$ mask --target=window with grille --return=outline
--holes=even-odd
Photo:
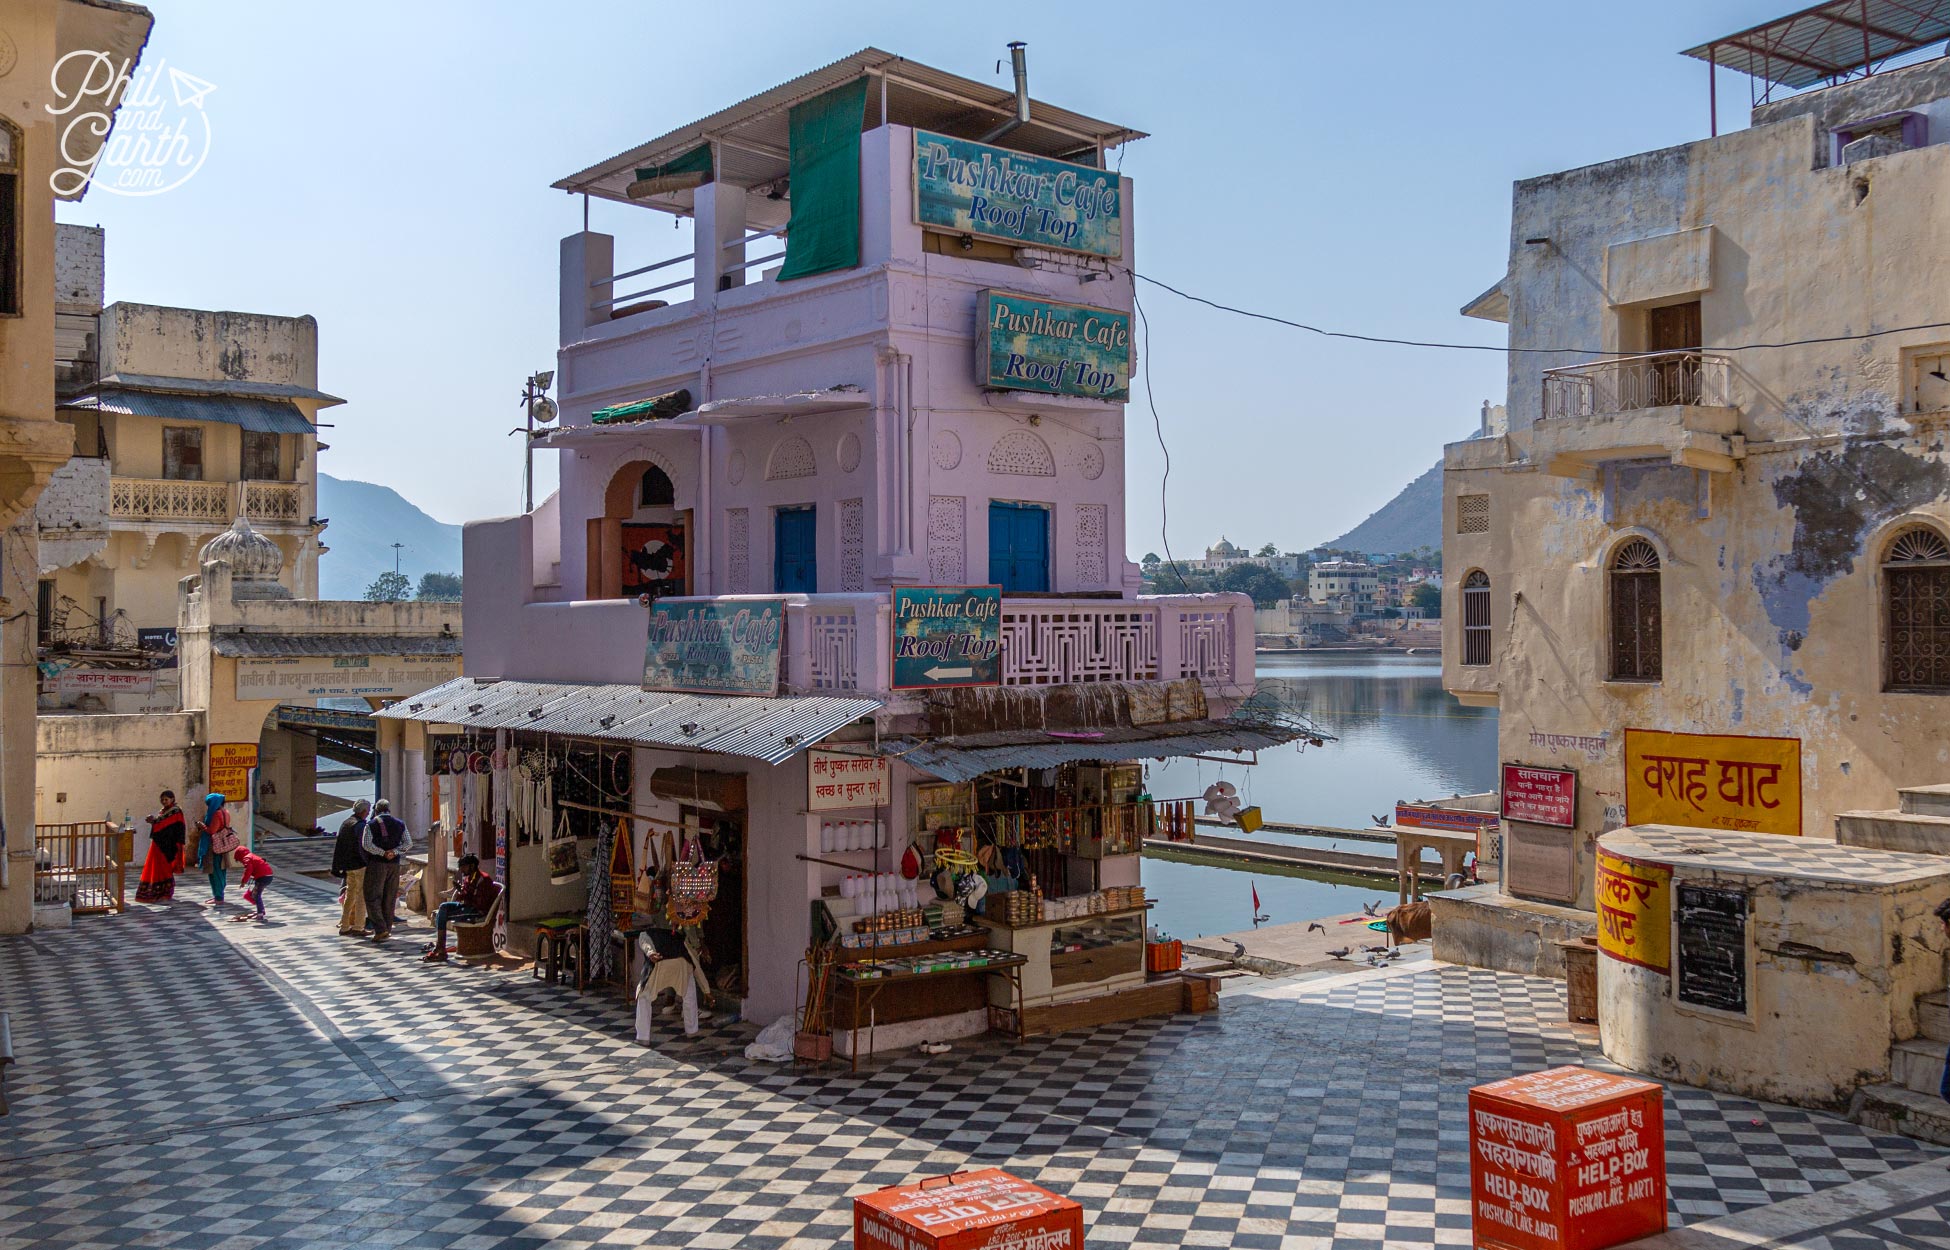
[[[191,426],[165,426],[162,431],[163,439],[163,478],[173,480],[203,480],[202,429]]]
[[[1489,496],[1485,494],[1457,496],[1457,513],[1456,532],[1460,534],[1487,533],[1489,529]]]
[[[4,118],[0,118],[0,315],[13,316],[22,313],[21,293],[24,208],[21,202],[23,157],[21,152],[22,136],[20,130]]]
[[[1660,560],[1656,549],[1644,539],[1632,539],[1617,550],[1610,566],[1610,679],[1621,681],[1657,681],[1661,678],[1662,638]]]
[[[1950,692],[1950,543],[1934,529],[1918,525],[1900,532],[1890,544],[1883,564],[1886,688],[1893,691]]]
[[[1490,580],[1486,573],[1476,569],[1465,577],[1461,590],[1463,665],[1482,666],[1491,663],[1492,652]]]
[[[242,434],[240,476],[243,480],[277,481],[280,477],[279,462],[280,434],[246,430]]]

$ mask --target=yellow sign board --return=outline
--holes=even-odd
[[[1712,735],[1629,729],[1625,730],[1625,795],[1627,824],[1662,824],[1797,836],[1802,833],[1800,739],[1790,738]]]
[[[1598,948],[1610,957],[1661,973],[1670,973],[1671,869],[1599,850],[1595,901],[1598,918]]]
[[[258,765],[258,743],[211,743],[208,748],[209,755],[208,778],[210,790],[225,795],[230,801],[243,801],[249,798],[249,771]]]

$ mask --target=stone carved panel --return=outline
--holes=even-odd
[[[1078,471],[1083,478],[1094,481],[1101,478],[1106,468],[1105,456],[1101,448],[1093,442],[1084,445],[1076,457]]]
[[[961,440],[954,431],[944,430],[935,434],[931,446],[933,462],[936,467],[945,471],[957,468],[961,462],[963,453]]]
[[[816,461],[812,446],[805,438],[794,435],[782,439],[773,449],[767,463],[765,478],[769,481],[796,479],[814,476],[816,472]]]
[[[987,463],[988,471],[999,474],[1044,477],[1056,477],[1055,460],[1048,445],[1041,437],[1027,430],[1016,430],[1004,435],[991,449]]]
[[[747,467],[747,460],[746,453],[742,450],[733,450],[728,458],[727,467],[727,475],[729,482],[733,485],[739,485],[744,479]]]
[[[1101,504],[1077,505],[1076,512],[1074,576],[1081,587],[1094,589],[1103,587],[1109,581],[1107,548],[1108,506]]]
[[[744,594],[750,592],[750,510],[746,508],[727,509],[726,518],[727,548],[727,579],[726,594]]]
[[[864,510],[862,498],[840,500],[839,509],[841,592],[858,592],[865,590],[864,555]]]
[[[929,499],[927,535],[930,580],[940,585],[957,585],[965,582],[965,498],[934,496]]]
[[[850,473],[858,468],[861,458],[861,442],[857,434],[849,431],[840,438],[836,451],[836,458],[838,466],[842,472]]]

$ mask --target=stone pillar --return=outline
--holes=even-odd
[[[588,327],[609,320],[609,309],[592,310],[590,304],[610,300],[615,295],[614,286],[606,281],[614,272],[614,240],[612,236],[590,232],[583,232],[563,238],[560,248],[559,338],[562,345],[579,341]]]
[[[6,885],[0,889],[0,934],[25,932],[32,923],[37,678],[35,647],[38,564],[32,512],[22,521],[0,532],[0,816],[5,826]]]

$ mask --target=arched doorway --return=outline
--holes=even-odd
[[[676,508],[675,486],[665,469],[647,459],[629,462],[616,471],[605,490],[603,515],[589,520],[588,597],[592,599],[633,598],[646,594],[658,598],[691,593],[689,548],[690,510]]]

